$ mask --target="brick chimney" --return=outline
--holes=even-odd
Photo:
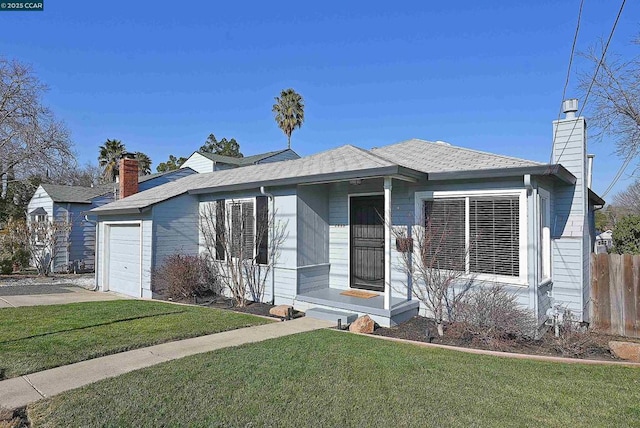
[[[119,167],[119,199],[125,198],[138,192],[138,162],[133,153],[126,152],[122,154]]]

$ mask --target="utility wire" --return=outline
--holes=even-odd
[[[588,99],[598,74],[601,66],[604,61],[608,48],[613,36],[626,2],[626,0],[623,0],[612,28],[608,39],[604,47],[603,52],[597,66],[594,74],[592,78],[587,92],[584,101],[580,110],[577,117],[581,117],[583,111],[586,105],[587,105]],[[561,157],[564,152],[577,125],[578,121],[576,120],[562,150],[560,154],[556,159],[556,163],[559,163]],[[558,127],[556,126],[556,132]],[[555,142],[555,136],[554,139]]]
[[[614,178],[610,184],[601,196],[603,198],[607,196],[607,195],[613,188],[622,175],[622,174],[626,168],[629,164],[636,152],[636,150],[632,150],[628,155],[623,163],[614,177]]]
[[[560,108],[558,112],[558,116],[557,121],[559,121],[561,117],[562,109],[562,105],[564,101],[566,93],[567,88],[569,83],[572,65],[576,45],[579,32],[584,0],[581,0],[579,10],[576,28],[571,49],[568,67],[564,86],[561,99],[561,103]],[[554,147],[552,143],[552,145],[549,161],[550,165],[554,157],[553,156]],[[554,132],[554,136],[552,141],[555,141],[558,127],[557,125]]]

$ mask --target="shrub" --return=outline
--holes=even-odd
[[[206,291],[211,291],[217,294],[219,293],[218,281],[210,264],[206,258],[201,256],[184,255],[177,253],[166,257],[162,265],[152,272],[152,287],[154,291],[173,299],[186,299],[203,295]]]
[[[0,274],[7,275],[12,273],[13,271],[13,261],[9,258],[2,258],[4,259],[0,259]]]
[[[584,358],[596,355],[611,355],[607,339],[597,335],[592,334],[581,327],[573,314],[567,309],[563,314],[558,337],[552,337],[552,348],[564,357],[580,358]]]
[[[619,254],[640,254],[640,215],[629,215],[618,221],[612,234],[613,246],[614,251]]]
[[[532,312],[519,306],[515,295],[505,290],[503,286],[494,285],[489,287],[478,287],[464,297],[459,308],[457,322],[451,329],[450,334],[472,342],[485,344],[493,349],[502,349],[510,342],[517,340],[533,338],[537,330],[537,324]]]

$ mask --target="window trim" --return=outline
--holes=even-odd
[[[540,266],[538,273],[538,284],[547,284],[552,278],[551,236],[551,203],[550,192],[539,187],[537,190],[537,222],[536,220],[538,231],[538,262]],[[546,200],[546,205],[545,210],[547,222],[546,228],[542,223],[542,199]]]
[[[517,196],[519,200],[519,276],[496,275],[479,273],[473,274],[469,272],[469,256],[467,253],[465,262],[466,268],[465,277],[470,277],[472,276],[480,281],[484,281],[526,286],[528,285],[528,253],[527,249],[528,241],[527,222],[528,214],[527,193],[526,189],[491,189],[489,190],[438,191],[425,191],[415,192],[414,203],[415,201],[415,217],[418,221],[414,222],[416,227],[421,227],[424,222],[424,202],[437,199],[465,198],[465,242],[468,247],[470,240],[470,224],[469,219],[470,207],[469,198],[476,197],[482,197]]]
[[[257,201],[259,196],[254,197],[232,198],[221,198],[206,202],[209,203],[215,204],[214,212],[217,216],[217,206],[218,202],[223,201],[224,205],[223,213],[225,222],[232,217],[232,205],[238,205],[243,206],[243,203],[252,202],[253,234],[253,241],[251,259],[247,258],[246,260],[251,260],[256,264],[264,266],[268,265],[271,256],[269,253],[269,242],[271,231],[267,229],[266,233],[267,235],[267,263],[258,263],[258,252],[257,245],[258,239],[257,234],[258,228]],[[214,261],[219,262],[224,262],[227,257],[217,258],[217,241],[216,239],[214,251]],[[226,224],[222,229],[225,234],[228,230]],[[214,221],[215,227],[217,227],[217,217]],[[243,208],[241,208],[241,219],[242,217]]]

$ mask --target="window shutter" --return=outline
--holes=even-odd
[[[268,246],[269,224],[268,201],[267,197],[263,196],[258,196],[256,199],[256,212],[257,216],[256,223],[257,228],[256,233],[256,241],[257,264],[268,264]]]
[[[242,238],[242,221],[241,210],[242,206],[238,203],[232,203],[231,206],[231,253],[233,257],[239,257],[240,253]]]
[[[476,273],[482,273],[511,276],[519,276],[519,258],[520,254],[519,243],[519,197],[470,198],[469,226],[470,230],[470,271]]]
[[[215,236],[215,242],[216,260],[225,260],[225,200],[221,199],[216,201]]]
[[[426,267],[441,269],[461,271],[465,271],[465,199],[437,199],[432,201],[425,201],[424,207],[425,219],[425,232],[422,256]]]
[[[255,226],[254,209],[254,201],[249,202],[242,202],[242,255],[243,259],[253,259],[254,255]]]

